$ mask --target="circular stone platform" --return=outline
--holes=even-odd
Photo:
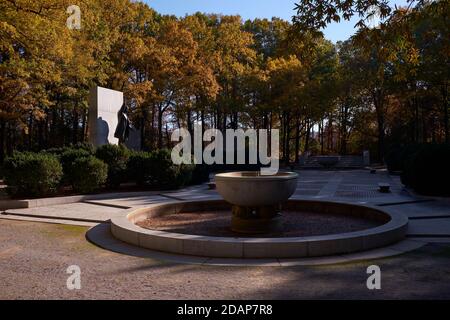
[[[128,243],[145,248],[169,253],[216,258],[273,258],[277,259],[288,258],[317,257],[353,253],[378,248],[404,240],[409,219],[402,215],[393,216],[375,207],[363,206],[332,202],[303,200],[291,200],[286,203],[283,208],[286,212],[302,212],[326,219],[326,215],[333,217],[339,216],[340,219],[347,217],[349,221],[366,221],[366,223],[375,225],[375,227],[357,231],[323,235],[279,237],[249,237],[245,238],[229,236],[215,237],[204,235],[193,235],[160,230],[150,230],[137,226],[150,218],[161,219],[166,216],[189,213],[204,213],[230,210],[230,205],[222,200],[174,202],[155,205],[145,208],[131,210],[126,217],[115,218],[111,219],[111,232],[118,239]]]

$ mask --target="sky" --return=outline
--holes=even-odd
[[[239,14],[244,20],[258,18],[266,18],[270,19],[275,16],[290,21],[295,13],[294,9],[295,3],[302,0],[144,0],[147,4],[161,14],[171,14],[182,17],[188,14],[192,14],[196,12],[211,13],[219,13],[227,15],[234,15]],[[350,21],[343,21],[339,23],[331,23],[324,31],[325,37],[334,42],[348,39],[355,31],[354,26],[359,18],[354,18]],[[392,0],[390,4],[405,5],[408,0]]]

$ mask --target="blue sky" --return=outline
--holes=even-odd
[[[245,19],[264,18],[270,18],[274,16],[282,18],[290,21],[295,12],[293,9],[295,3],[302,0],[144,0],[148,5],[160,13],[165,14],[173,14],[178,16],[182,16],[200,11],[206,13],[238,14]],[[335,42],[341,40],[347,40],[354,32],[354,25],[358,19],[356,18],[351,21],[342,22],[338,24],[334,23],[330,24],[324,32],[326,38]],[[392,0],[391,4],[405,5],[407,0]]]

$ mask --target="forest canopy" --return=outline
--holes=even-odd
[[[323,1],[319,11],[317,1],[302,1],[297,8],[298,14],[291,23],[277,18],[242,21],[241,17],[199,13],[181,18],[159,14],[144,3],[127,0],[79,0],[82,22],[80,30],[66,28],[67,9],[72,3],[65,0],[5,0],[0,2],[0,161],[15,150],[39,150],[87,141],[87,117],[89,88],[96,85],[123,91],[134,123],[141,129],[143,150],[154,150],[170,146],[170,134],[175,128],[184,127],[193,130],[194,123],[199,122],[203,128],[230,128],[281,129],[281,152],[285,161],[298,161],[299,154],[306,152],[321,154],[356,154],[368,149],[381,160],[388,149],[401,144],[432,142],[450,142],[448,93],[449,75],[449,1],[421,1],[414,6],[387,10],[386,1]],[[377,27],[367,27],[362,19],[356,35],[344,42],[331,43],[318,30],[329,22],[359,14],[369,17],[374,7],[385,20]]]

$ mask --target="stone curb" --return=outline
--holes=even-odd
[[[100,200],[104,200],[118,198],[149,196],[159,195],[164,192],[158,191],[144,191],[142,192],[132,192],[112,193],[92,195],[66,196],[68,197],[41,198],[39,199],[17,200],[0,200],[0,210],[4,211],[12,209],[23,209],[66,204],[81,202],[85,201]]]
[[[171,263],[186,264],[209,266],[252,267],[283,267],[306,266],[321,266],[351,263],[394,257],[420,248],[427,244],[425,242],[407,239],[386,247],[371,250],[362,252],[343,255],[338,255],[327,257],[311,257],[292,259],[250,259],[216,258],[210,258],[173,254],[150,250],[125,243],[113,237],[111,233],[109,224],[100,224],[88,230],[86,237],[90,242],[104,249],[131,256],[149,259],[155,259]]]
[[[371,206],[351,205],[346,203],[306,200],[289,200],[288,206],[294,205],[303,208],[314,209],[318,212],[348,214],[354,214],[374,219],[383,219],[388,222],[378,227],[361,231],[339,234],[309,237],[279,238],[249,238],[213,237],[181,234],[145,229],[134,224],[149,217],[172,213],[179,213],[191,210],[202,210],[206,207],[215,208],[227,206],[226,202],[222,200],[210,200],[208,201],[196,201],[174,202],[152,205],[148,207],[128,210],[127,215],[123,217],[113,218],[111,222],[111,232],[117,239],[133,245],[153,250],[177,254],[215,258],[290,258],[319,257],[354,253],[382,247],[398,242],[405,239],[408,226],[408,217],[399,214],[393,215],[378,208]]]

